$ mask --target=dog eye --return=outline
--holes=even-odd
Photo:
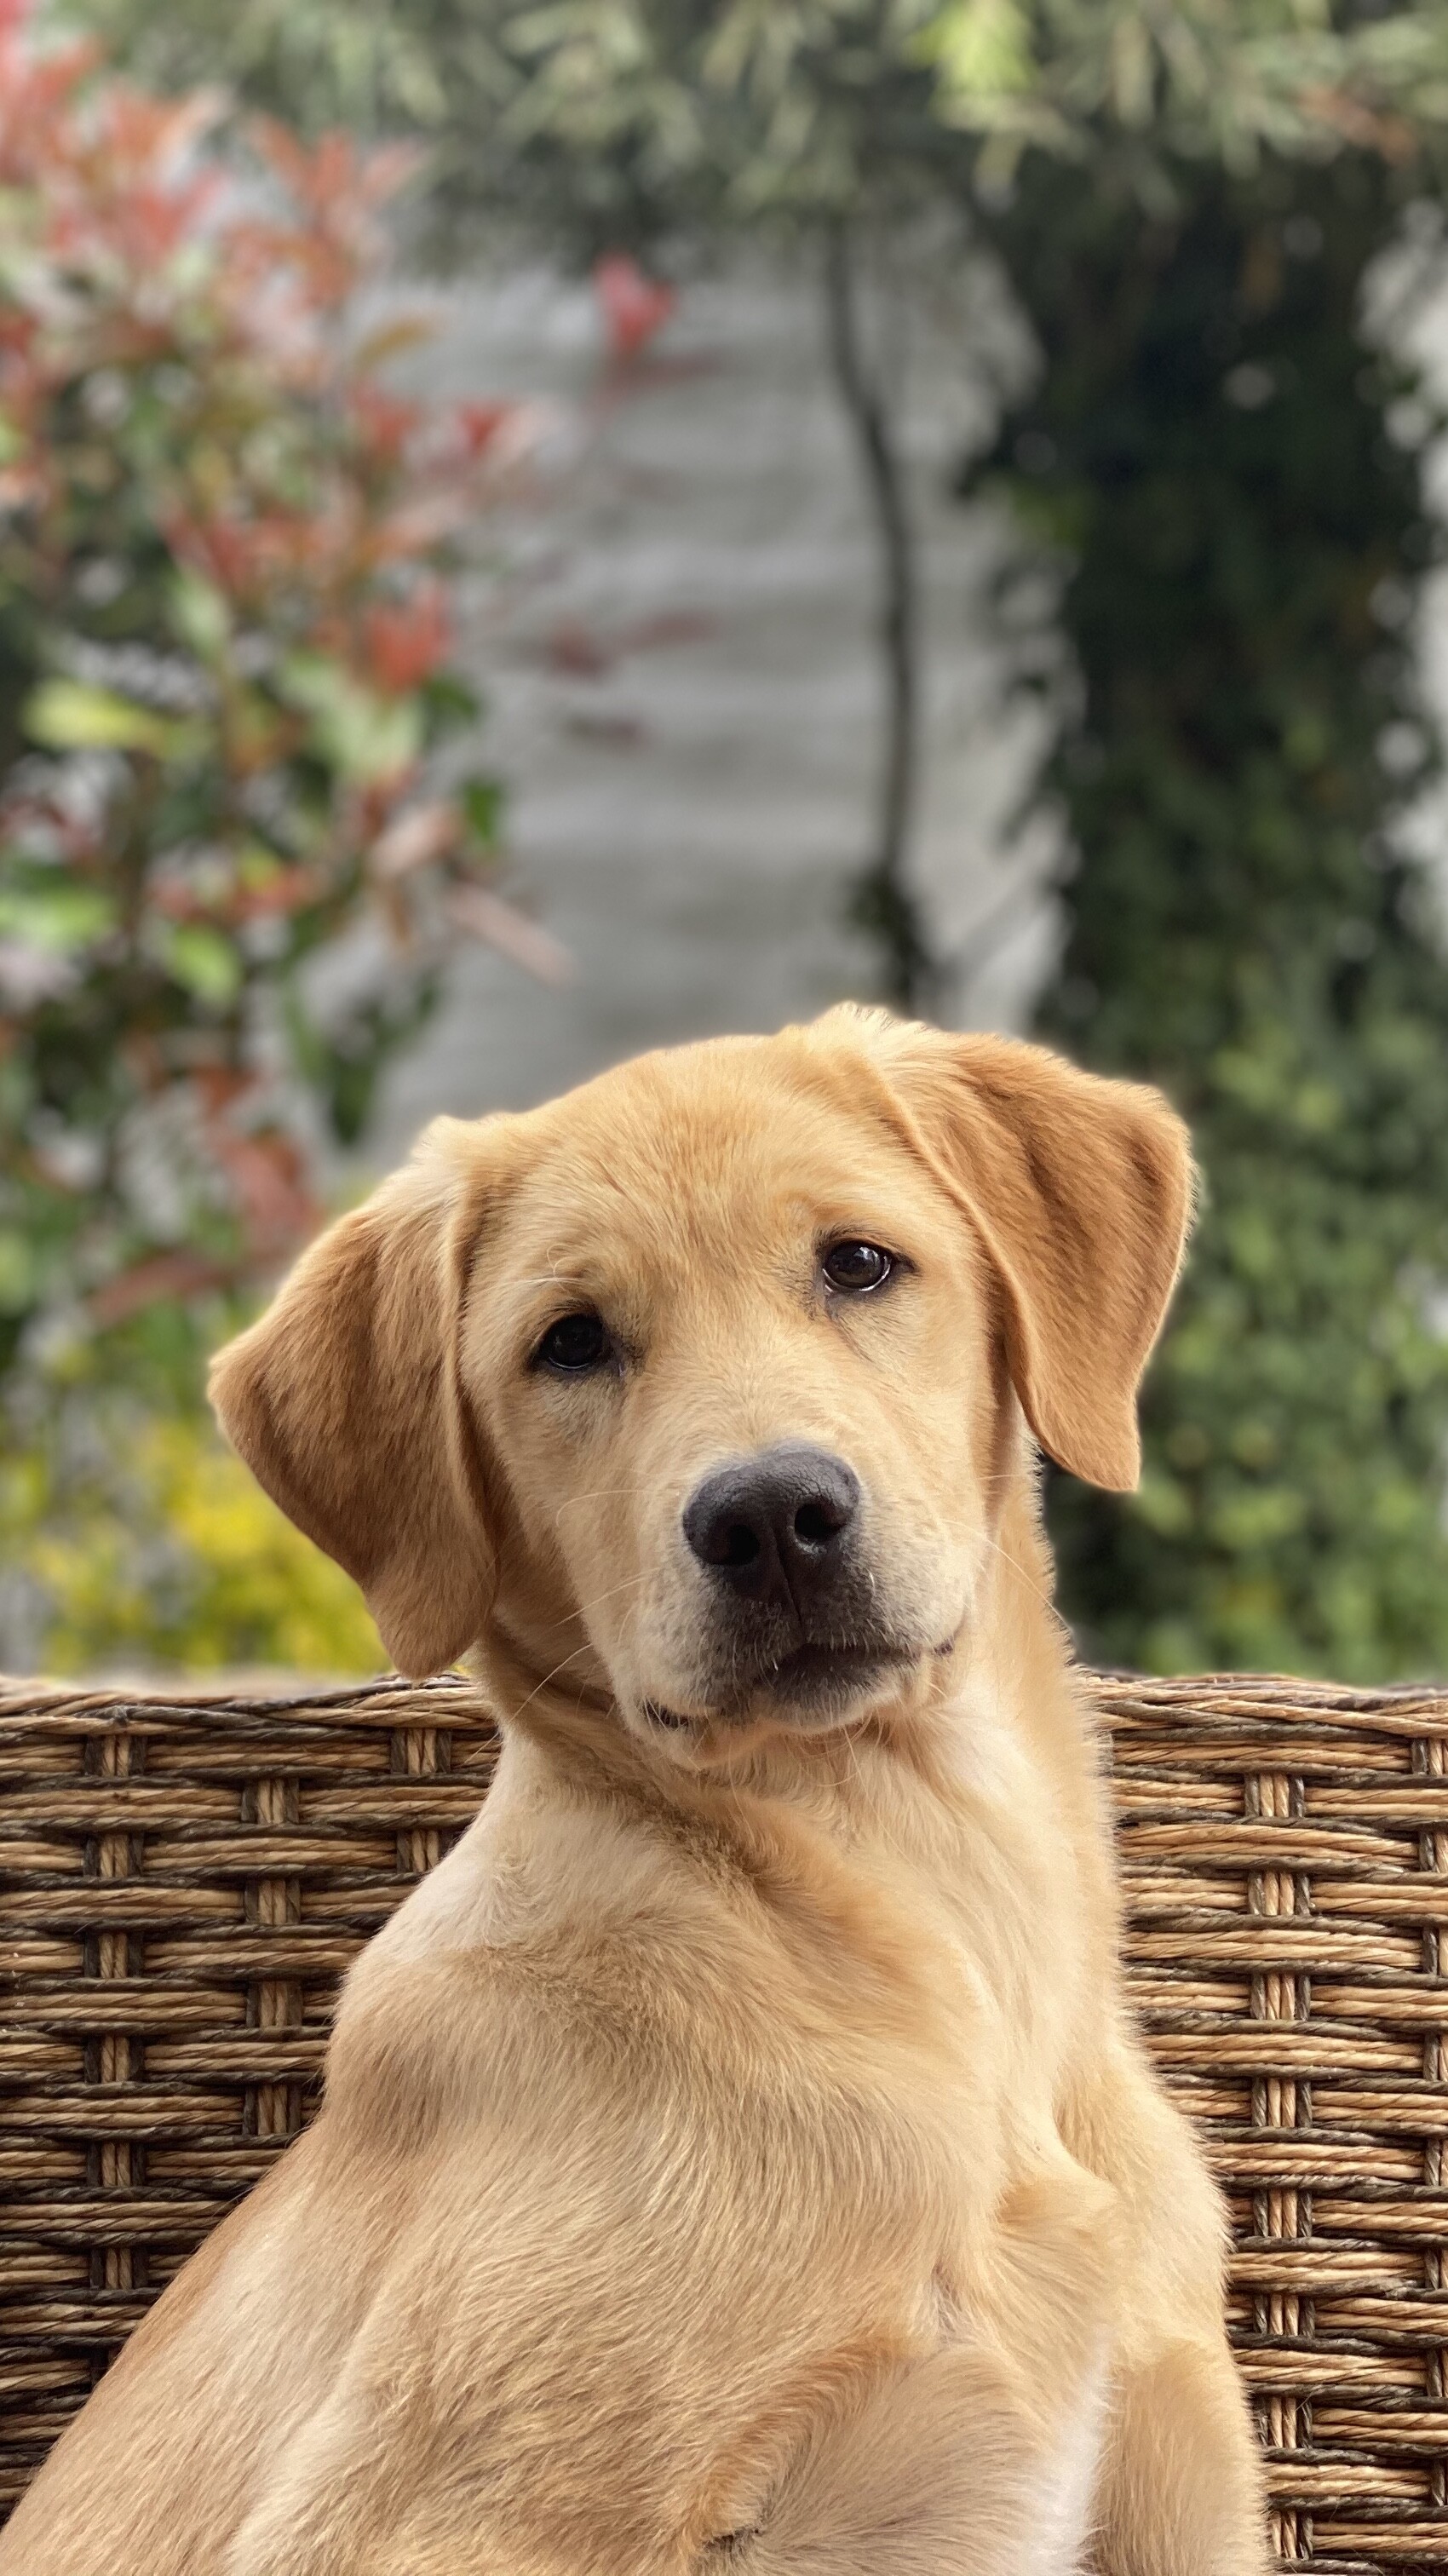
[[[857,1295],[881,1288],[896,1269],[895,1257],[879,1246],[868,1242],[847,1239],[832,1244],[824,1255],[822,1266],[826,1283],[837,1292]]]
[[[601,1319],[593,1312],[581,1311],[563,1316],[548,1328],[534,1352],[534,1364],[566,1373],[582,1373],[600,1367],[610,1355],[611,1345],[607,1331]]]

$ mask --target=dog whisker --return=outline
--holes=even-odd
[[[647,1573],[641,1572],[625,1578],[563,1614],[562,1618],[550,1625],[555,1626],[586,1618],[604,1603],[621,1593],[640,1588],[648,1582]]]
[[[585,1654],[594,1651],[591,1640],[585,1640],[582,1644],[557,1662],[534,1686],[527,1696],[512,1712],[512,1718],[516,1722],[538,1698],[569,1666]]]

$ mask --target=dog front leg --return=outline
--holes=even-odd
[[[706,2564],[729,2576],[1075,2576],[1077,2545],[1062,2547],[1049,2464],[1041,2454],[1039,2433],[998,2363],[958,2347],[896,2370],[815,2429],[752,2532],[734,2534],[707,2553]]]
[[[1099,2576],[1258,2576],[1265,2570],[1262,2466],[1235,2368],[1226,2349],[1182,2342],[1132,2366],[1116,2386],[1097,2502],[1092,2566]]]

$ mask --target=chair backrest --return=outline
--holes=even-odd
[[[1363,1692],[1257,1677],[1164,1682],[1092,1677],[1116,1794],[1129,1913],[1128,1966],[1149,2041],[1170,2085],[1203,2130],[1233,2221],[1231,2326],[1267,2450],[1280,2557],[1324,2575],[1448,2567],[1448,1693]],[[348,1960],[474,1813],[491,1774],[496,1738],[469,1684],[384,1681],[315,1691],[158,1693],[0,1684],[0,1956],[9,1989],[0,2040],[0,2511],[13,2499],[138,2317],[212,2225],[299,2131],[314,2104],[332,2001]]]

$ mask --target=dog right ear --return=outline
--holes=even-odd
[[[477,1128],[442,1118],[429,1127],[411,1164],[323,1234],[302,1257],[261,1319],[218,1353],[211,1370],[210,1395],[223,1430],[274,1502],[358,1582],[395,1665],[414,1678],[445,1669],[479,1636],[492,1597],[493,1561],[475,1433],[460,1384],[458,1342],[469,1265],[486,1213],[488,1178],[478,1169]]]

